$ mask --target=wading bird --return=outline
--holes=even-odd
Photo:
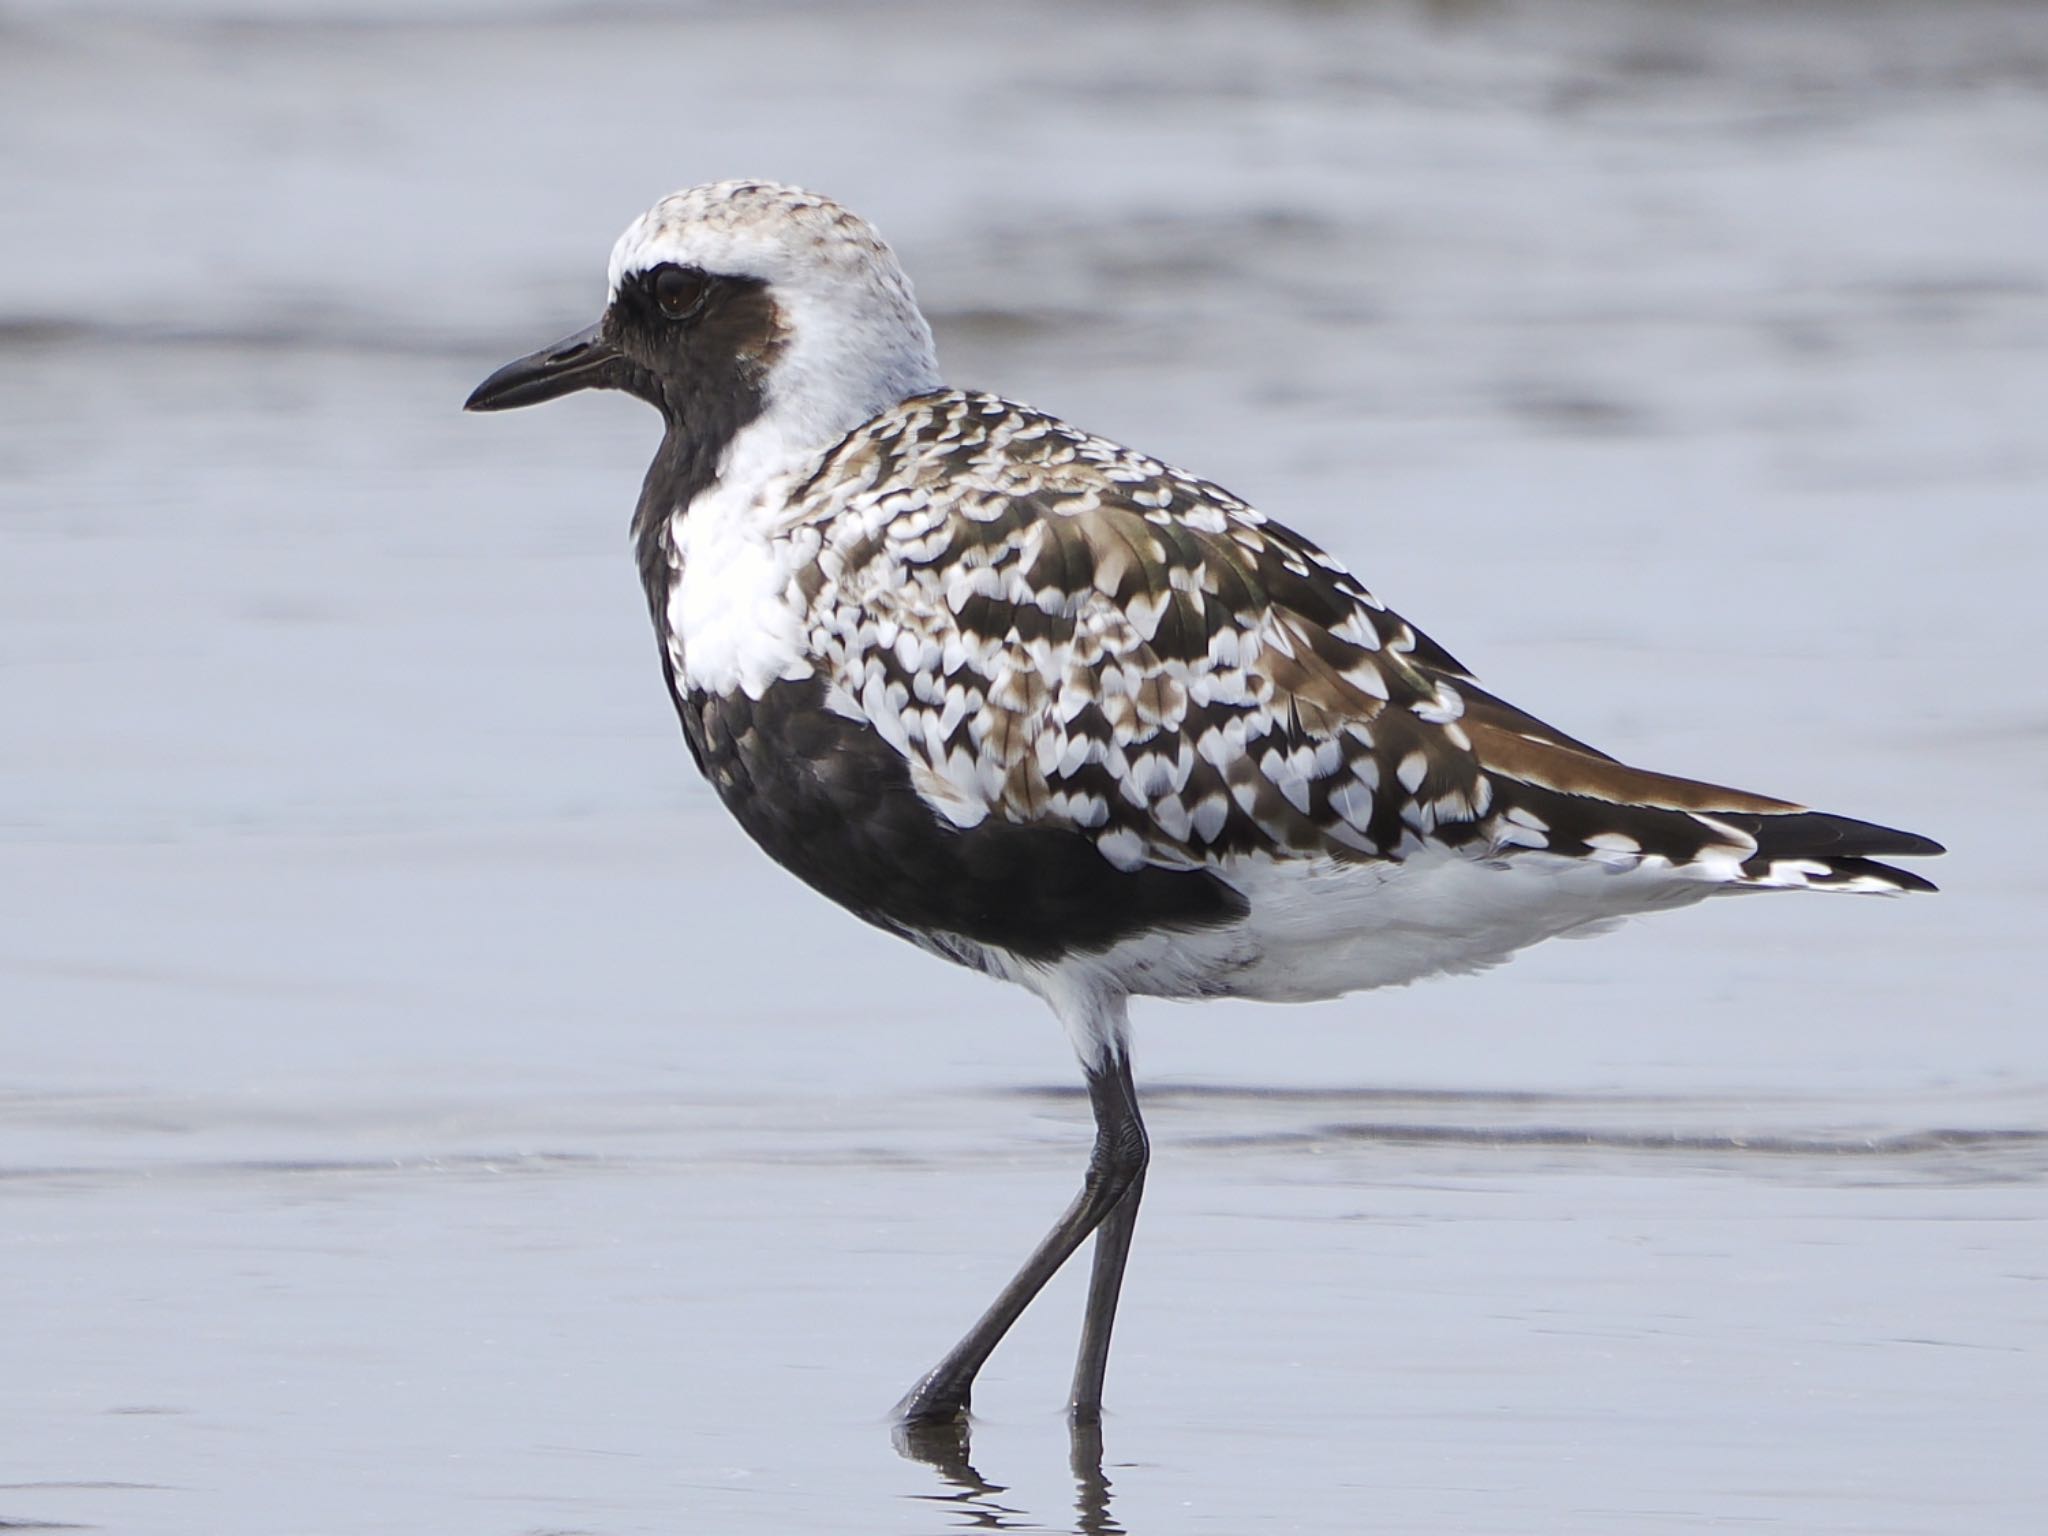
[[[473,411],[523,406],[589,387],[625,391],[657,407],[666,425],[631,526],[666,678],[692,759],[748,834],[787,869],[860,917],[947,959],[1025,986],[1066,1026],[1085,1072],[1097,1135],[1080,1193],[984,1315],[898,1405],[907,1425],[960,1419],[979,1367],[1045,1282],[1092,1233],[1093,1267],[1069,1412],[1083,1426],[1097,1420],[1113,1319],[1149,1155],[1126,1050],[1129,997],[1313,999],[1486,966],[1542,939],[1728,892],[1780,889],[1895,892],[1933,888],[1876,858],[1941,853],[1934,841],[1776,799],[1628,767],[1492,695],[1443,648],[1387,609],[1339,561],[1222,488],[1016,402],[943,384],[929,330],[896,257],[868,223],[821,196],[744,179],[667,196],[628,228],[611,253],[606,310],[596,326],[498,370],[467,401]]]

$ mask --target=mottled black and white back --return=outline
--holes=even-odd
[[[1626,767],[1487,692],[1449,653],[1379,603],[1339,561],[1222,488],[1013,401],[942,385],[929,332],[893,253],[868,224],[824,198],[769,182],[733,181],[675,194],[631,225],[612,253],[608,306],[598,327],[499,371],[470,402],[490,409],[592,386],[625,389],[657,405],[668,425],[633,521],[638,556],[670,686],[694,760],[744,827],[782,865],[865,920],[1043,995],[1070,1029],[1092,1080],[1124,1072],[1128,996],[1315,999],[1489,965],[1536,941],[1727,892],[1799,888],[1882,893],[1932,888],[1878,858],[1941,852],[1931,840],[1766,797]],[[965,1406],[957,1380],[919,1406]]]

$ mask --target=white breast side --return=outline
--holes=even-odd
[[[801,602],[794,583],[795,572],[816,554],[816,530],[779,528],[785,495],[795,476],[811,467],[806,455],[794,462],[776,422],[764,417],[740,431],[728,449],[718,481],[670,518],[673,567],[663,636],[679,685],[719,695],[740,691],[757,700],[776,680],[802,680],[814,671],[804,652]]]

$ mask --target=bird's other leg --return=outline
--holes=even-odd
[[[1104,1378],[1122,1281],[1144,1187],[1145,1170],[1149,1160],[1149,1144],[1137,1104],[1127,1055],[1118,1052],[1103,1091],[1119,1094],[1123,1102],[1116,1121],[1121,1139],[1117,1154],[1122,1165],[1132,1170],[1126,1192],[1096,1230],[1091,1274],[1080,1345],[1069,1403],[1070,1421],[1077,1426],[1099,1424]],[[1098,1127],[1104,1122],[1101,1108],[1097,1108]]]
[[[1131,1085],[1129,1061],[1122,1037],[1122,999],[1105,1008],[1104,1022],[1114,1026],[1094,1035],[1102,1044],[1096,1060],[1086,1063],[1088,1089],[1096,1125],[1096,1138],[1080,1192],[993,1303],[954,1348],[903,1397],[894,1410],[899,1423],[909,1424],[957,1418],[968,1411],[974,1378],[990,1354],[1031,1301],[1084,1240],[1125,1203],[1143,1174],[1149,1149]],[[1128,1218],[1113,1261],[1106,1267],[1099,1251],[1091,1287],[1083,1351],[1099,1327],[1099,1351],[1106,1355],[1108,1334],[1129,1237]],[[1092,1372],[1094,1398],[1099,1413],[1101,1362]]]

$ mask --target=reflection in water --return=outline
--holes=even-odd
[[[963,1528],[997,1530],[1027,1529],[1021,1511],[997,1501],[996,1496],[1008,1490],[987,1480],[972,1464],[969,1426],[964,1418],[942,1423],[901,1423],[893,1431],[895,1447],[903,1457],[925,1463],[935,1469],[952,1491],[942,1493],[910,1495],[916,1501],[956,1507]]]
[[[949,1487],[947,1492],[911,1495],[918,1502],[952,1507],[962,1528],[976,1530],[1048,1530],[1019,1509],[998,1500],[1008,1488],[990,1481],[972,1464],[970,1427],[964,1419],[940,1424],[899,1424],[894,1431],[894,1442],[899,1454],[932,1467]],[[1073,1427],[1069,1462],[1076,1483],[1074,1536],[1127,1536],[1111,1514],[1111,1483],[1102,1470],[1102,1440],[1099,1425]]]
[[[1110,1515],[1110,1482],[1102,1470],[1102,1438],[1100,1424],[1072,1426],[1070,1465],[1076,1484],[1076,1536],[1124,1536],[1124,1530]]]

